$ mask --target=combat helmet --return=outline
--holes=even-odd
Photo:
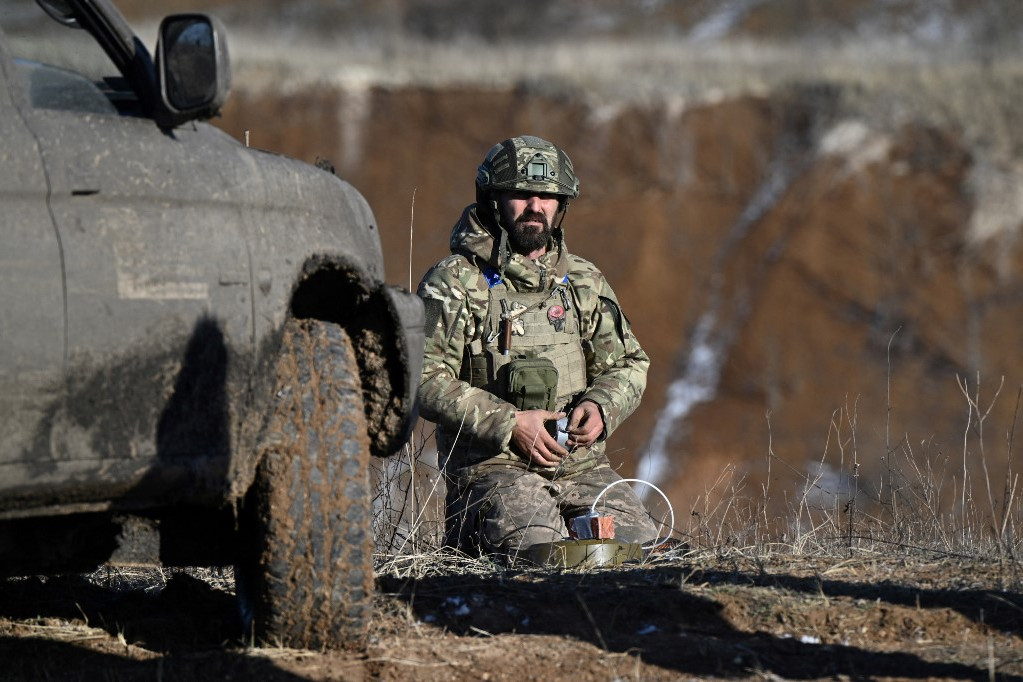
[[[476,215],[496,238],[498,268],[502,275],[511,257],[508,228],[504,225],[499,204],[499,193],[505,191],[529,191],[557,195],[559,205],[553,228],[556,240],[560,241],[562,233],[561,229],[570,199],[579,196],[579,183],[570,160],[566,154],[555,145],[539,137],[523,135],[508,139],[493,146],[477,169],[476,184]]]
[[[579,183],[569,157],[557,146],[539,137],[523,135],[508,139],[495,145],[490,149],[477,171],[476,184],[478,200],[491,198],[494,192],[524,190],[553,194],[563,197],[562,204],[579,196]]]

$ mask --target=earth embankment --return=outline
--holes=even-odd
[[[1007,384],[989,423],[1003,430],[1012,421],[1015,387],[1022,381],[1019,276],[1018,220],[1004,203],[1014,201],[1013,166],[999,167],[975,149],[961,128],[911,118],[894,125],[849,109],[840,89],[820,87],[791,88],[704,103],[592,105],[578,98],[518,86],[504,89],[416,88],[315,88],[284,94],[237,90],[218,125],[253,144],[308,159],[326,158],[371,201],[380,224],[390,281],[414,287],[427,268],[446,254],[449,229],[473,196],[474,169],[493,141],[527,131],[555,140],[569,150],[582,183],[582,195],[570,208],[566,224],[569,247],[603,267],[654,364],[641,410],[616,434],[611,451],[627,472],[656,477],[682,506],[705,491],[729,463],[761,482],[767,475],[768,447],[800,475],[824,457],[835,472],[849,471],[856,456],[865,482],[880,474],[877,464],[905,438],[912,448],[926,440],[930,456],[962,455],[967,406],[956,377],[975,391],[979,371],[983,400],[989,400],[1004,375]],[[988,462],[994,470],[1005,464],[1004,448]]]

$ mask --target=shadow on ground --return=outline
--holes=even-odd
[[[849,582],[818,577],[800,577],[789,575],[763,575],[725,571],[697,571],[688,578],[688,582],[703,582],[763,587],[775,587],[807,594],[868,600],[921,609],[949,609],[959,613],[979,626],[993,627],[1008,635],[1023,635],[1023,594],[1005,590],[977,589],[933,589],[907,585],[887,580],[874,583]]]
[[[988,679],[988,669],[957,662],[932,662],[912,653],[876,651],[859,647],[809,642],[759,631],[744,631],[732,625],[720,602],[694,593],[683,585],[705,583],[771,586],[838,596],[842,594],[914,604],[913,590],[899,586],[861,585],[828,580],[822,583],[788,576],[767,576],[762,580],[728,572],[690,571],[676,566],[587,573],[530,573],[478,576],[473,575],[428,577],[417,580],[382,579],[381,588],[407,603],[418,617],[462,636],[480,636],[511,633],[565,636],[586,641],[606,651],[636,654],[645,662],[687,675],[729,677],[765,672],[794,680],[842,675],[853,678],[871,677]],[[924,591],[920,601],[964,609],[977,595]],[[1008,610],[1019,596],[1010,595]],[[1000,622],[1009,624],[1008,614]]]
[[[127,589],[121,579],[106,586],[75,576],[0,581],[0,617],[18,621],[23,629],[39,628],[39,636],[0,636],[1,679],[7,680],[67,680],[100,679],[125,680],[184,679],[202,680],[253,679],[287,682],[305,679],[280,670],[268,659],[246,655],[239,636],[234,597],[194,577],[182,574],[172,576],[165,585],[145,584]],[[97,639],[87,629],[61,626],[74,621],[102,629],[114,637],[97,650],[96,641],[84,646],[87,639]]]

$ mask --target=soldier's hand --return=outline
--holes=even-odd
[[[569,436],[568,444],[573,447],[583,447],[591,445],[596,442],[603,432],[605,427],[600,410],[597,404],[588,400],[583,400],[570,413],[567,432]]]
[[[528,460],[540,466],[556,466],[569,453],[548,432],[545,427],[545,422],[562,418],[566,414],[542,410],[528,410],[515,412],[515,420],[510,443],[512,448]]]

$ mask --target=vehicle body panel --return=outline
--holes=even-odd
[[[0,251],[0,271],[5,273],[0,293],[0,332],[6,361],[0,364],[0,442],[7,443],[7,453],[32,448],[35,431],[24,426],[38,423],[48,404],[57,398],[64,368],[65,336],[63,279],[60,243],[47,206],[48,188],[40,154],[34,137],[22,119],[13,99],[21,91],[7,87],[9,81],[15,77],[13,63],[0,41],[0,163],[0,238],[4,246]]]
[[[4,340],[0,366],[5,417],[0,445],[0,520],[76,511],[230,505],[237,501],[251,482],[281,330],[289,315],[317,316],[345,325],[369,358],[360,366],[368,393],[376,393],[379,449],[397,448],[411,426],[422,348],[422,310],[413,294],[384,286],[382,251],[373,213],[357,190],[330,173],[289,158],[247,148],[207,123],[192,121],[174,128],[161,127],[149,116],[123,115],[90,100],[89,84],[70,73],[62,82],[83,90],[67,104],[58,92],[38,85],[59,75],[13,61],[0,30],[0,202],[0,228],[5,244],[0,273],[0,311]],[[126,68],[135,69],[148,58],[136,45]],[[122,27],[108,43],[127,45]],[[106,12],[107,0],[88,0],[90,6]]]

